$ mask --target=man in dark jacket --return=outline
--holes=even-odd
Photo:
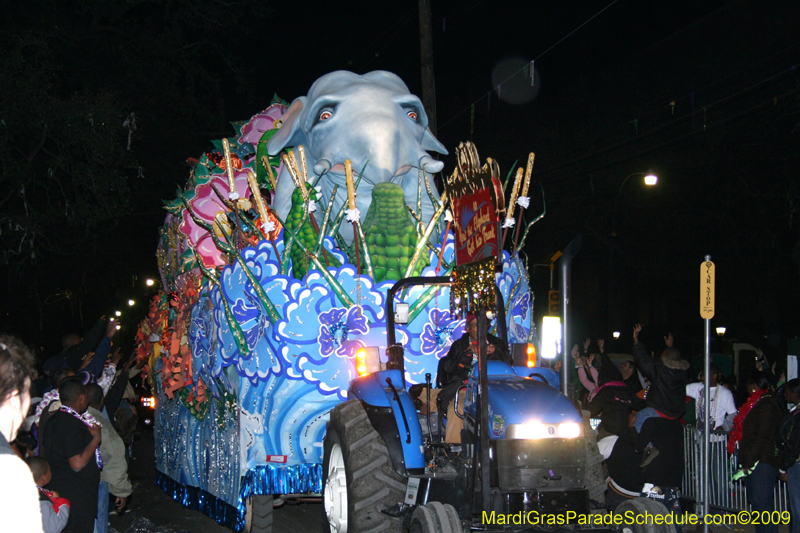
[[[651,384],[646,397],[647,407],[655,412],[640,411],[639,415],[646,414],[642,419],[638,415],[636,425],[639,432],[646,418],[653,416],[659,416],[670,419],[679,419],[685,411],[685,387],[689,380],[689,371],[690,363],[682,358],[679,351],[673,347],[672,334],[665,338],[667,347],[658,358],[651,356],[638,338],[642,326],[638,324],[633,329],[634,342],[633,351],[637,367],[649,379]]]
[[[466,333],[452,345],[447,355],[439,362],[437,374],[437,387],[442,389],[437,398],[438,405],[440,410],[447,410],[448,415],[445,441],[451,443],[461,443],[460,433],[464,423],[454,414],[456,392],[468,378],[474,364],[477,360],[478,345],[477,340],[477,318],[472,314],[468,314],[466,322]],[[511,357],[507,346],[502,340],[495,336],[487,333],[487,345],[484,352],[488,355],[488,360],[498,360],[511,364]],[[462,393],[459,397],[459,405],[463,405],[464,401]]]
[[[634,340],[633,353],[637,367],[650,380],[650,387],[646,396],[646,402],[647,408],[637,413],[634,428],[640,433],[644,423],[648,418],[659,417],[671,420],[678,420],[685,411],[685,387],[689,380],[689,371],[690,363],[682,358],[679,351],[673,347],[673,338],[671,333],[665,338],[666,348],[658,358],[652,356],[638,339],[642,328],[640,324],[636,324],[633,329],[633,336]],[[645,467],[660,451],[655,447],[649,444],[644,451],[644,456],[641,467]]]

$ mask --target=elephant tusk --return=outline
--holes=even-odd
[[[332,166],[331,162],[325,159],[321,159],[314,165],[313,170],[317,176],[322,176],[330,170]]]
[[[431,156],[427,154],[420,158],[419,163],[419,168],[427,172],[432,173],[437,173],[441,171],[444,166],[444,162],[435,160]]]

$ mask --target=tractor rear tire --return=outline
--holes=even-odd
[[[643,515],[660,515],[665,516],[669,513],[665,506],[659,502],[648,498],[641,497],[628,500],[620,504],[613,513],[618,514],[622,514],[624,518],[626,512],[632,511],[634,516]],[[650,523],[644,524],[627,524],[623,522],[622,529],[622,533],[676,533],[675,525],[669,524],[660,524],[658,525]]]
[[[245,525],[244,533],[271,533],[273,521],[273,495],[252,495],[247,502],[246,506]]]
[[[462,525],[455,508],[449,504],[443,504],[439,502],[431,502],[427,504],[418,507],[413,511],[410,529],[410,533],[462,533]]]
[[[324,443],[323,476],[323,505],[326,516],[326,530],[335,533],[371,533],[399,531],[401,520],[380,512],[403,501],[407,483],[406,479],[395,472],[386,445],[371,423],[360,400],[349,400],[336,406],[331,412]]]

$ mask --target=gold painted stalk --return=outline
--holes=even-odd
[[[437,224],[439,219],[444,212],[446,203],[447,192],[446,191],[441,195],[442,203],[430,221],[422,236],[418,241],[412,258],[406,270],[405,277],[410,277],[413,272],[416,265],[422,252],[426,247],[425,245]]]

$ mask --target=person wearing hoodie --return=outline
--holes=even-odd
[[[624,381],[621,373],[606,352],[600,352],[600,368],[597,375],[598,387],[591,392],[586,407],[589,411],[591,417],[601,416],[601,422],[598,428],[598,438],[602,440],[610,435],[621,436],[628,434],[628,420],[632,410],[637,411],[645,408],[645,402],[637,397]]]

